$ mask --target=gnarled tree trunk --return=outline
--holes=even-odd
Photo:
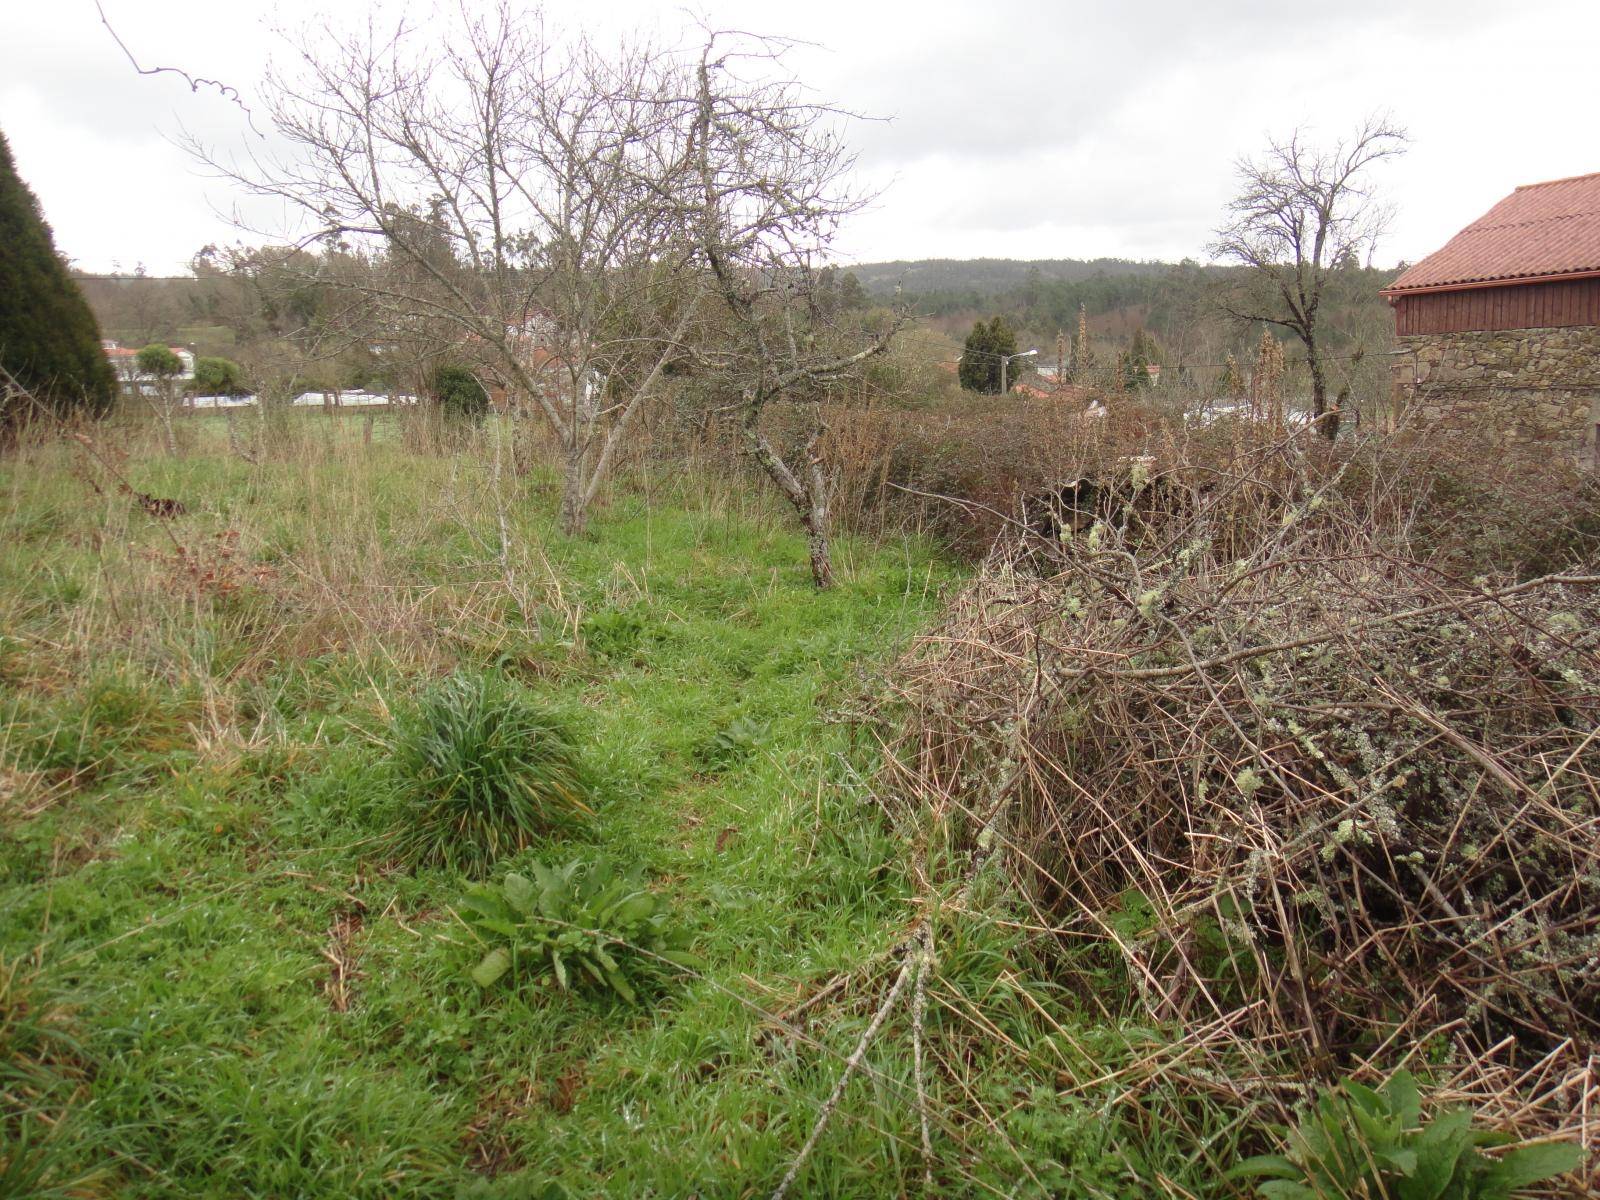
[[[813,581],[818,589],[829,589],[834,582],[831,560],[831,522],[827,479],[818,447],[824,430],[818,415],[806,444],[806,471],[803,479],[792,470],[760,428],[761,406],[748,398],[741,427],[747,450],[764,471],[776,484],[797,513],[806,536]]]

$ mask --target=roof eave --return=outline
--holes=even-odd
[[[1492,287],[1514,286],[1552,282],[1600,278],[1600,269],[1560,272],[1531,276],[1523,276],[1416,286],[1393,286],[1380,290],[1379,294],[1391,300],[1404,296],[1468,290]]]

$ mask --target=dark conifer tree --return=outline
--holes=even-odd
[[[115,393],[115,377],[101,347],[97,322],[75,281],[54,249],[52,232],[44,220],[37,199],[18,176],[7,140],[0,132],[0,363],[22,386],[58,413],[79,410],[98,415],[109,408]],[[0,413],[0,432],[26,416],[22,404],[13,403]]]
[[[1135,329],[1127,353],[1120,357],[1125,386],[1130,389],[1148,387],[1153,384],[1148,368],[1153,365],[1159,366],[1161,354],[1155,339],[1141,327]]]
[[[959,381],[964,389],[987,394],[998,394],[1001,390],[1002,356],[1014,356],[1017,352],[1016,334],[1001,316],[996,316],[987,323],[978,321],[965,341],[958,372]]]

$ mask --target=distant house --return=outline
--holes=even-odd
[[[1600,173],[1521,186],[1439,249],[1409,268],[1384,292],[1394,309],[1399,346],[1395,369],[1397,394],[1428,423],[1485,434],[1502,445],[1555,445],[1594,452],[1600,416]]]
[[[140,371],[137,364],[139,350],[122,346],[114,340],[102,340],[102,349],[124,391],[129,393],[153,391],[158,382],[156,377]],[[193,379],[195,375],[195,354],[189,349],[174,346],[169,348],[181,363],[181,371],[174,378],[180,382]]]
[[[574,368],[567,358],[540,345],[518,346],[513,342],[513,348],[533,385],[546,400],[563,406],[572,402],[574,387]],[[537,397],[524,396],[519,385],[503,367],[491,362],[478,373],[487,387],[491,406],[499,412],[520,409],[537,402]],[[604,376],[593,367],[580,367],[581,375],[578,399],[583,408],[579,420],[586,420],[598,404],[605,385]]]
[[[1055,368],[1043,368],[1026,374],[1010,388],[1011,396],[1034,400],[1051,400],[1075,405],[1081,403],[1093,410],[1099,408],[1100,393],[1096,388],[1079,386],[1057,378]],[[1101,410],[1090,415],[1104,415]]]
[[[562,350],[561,330],[552,313],[536,305],[528,305],[521,320],[505,324],[505,350],[517,359],[528,381],[545,400],[564,405],[572,403],[576,382],[582,421],[597,408],[606,383],[603,374],[593,366],[575,368]],[[487,390],[491,407],[498,411],[520,410],[537,404],[539,397],[525,395],[523,383],[496,354],[484,351],[483,339],[473,334],[466,339],[469,357],[477,361],[473,369]],[[582,374],[578,381],[573,378],[575,369]]]
[[[1058,395],[1065,390],[1064,385],[1060,385],[1053,379],[1040,375],[1028,375],[1011,387],[1011,394],[1030,399],[1047,399]]]

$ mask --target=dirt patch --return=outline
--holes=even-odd
[[[586,1078],[586,1062],[580,1059],[566,1068],[556,1079],[553,1091],[548,1098],[549,1107],[559,1115],[566,1115],[572,1110],[581,1094]]]
[[[509,1133],[509,1127],[539,1099],[541,1088],[529,1077],[523,1076],[481,1095],[474,1118],[463,1133],[461,1143],[469,1168],[478,1174],[492,1178],[518,1168],[521,1164]]]

